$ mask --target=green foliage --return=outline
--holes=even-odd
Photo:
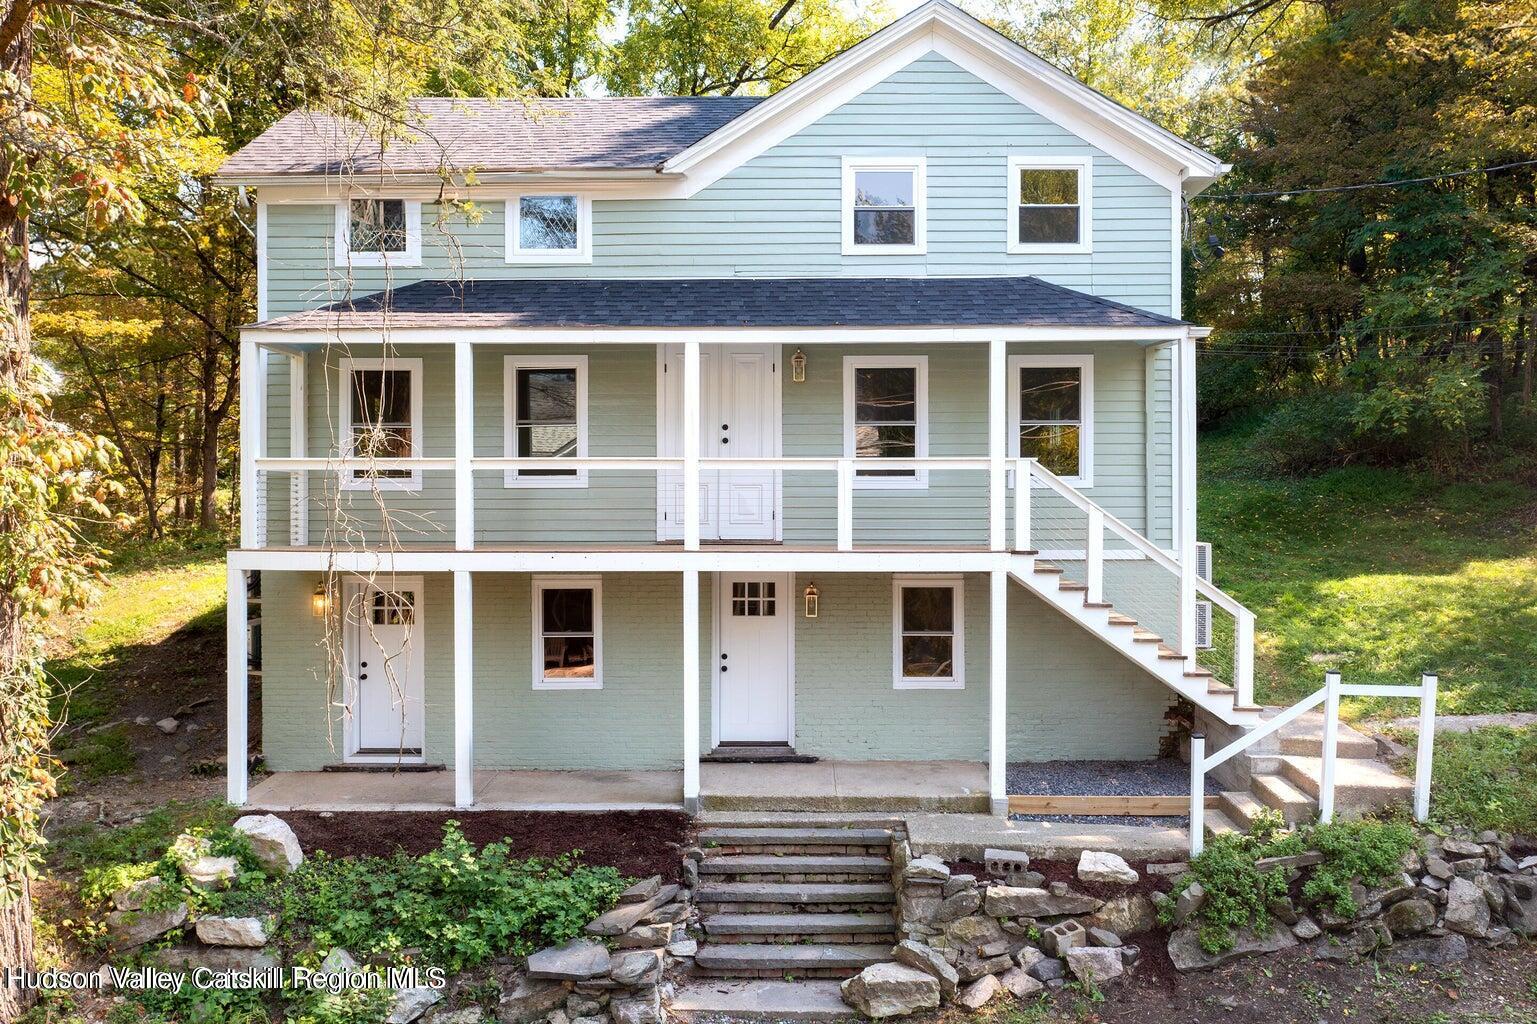
[[[1444,733],[1436,735],[1431,790],[1431,813],[1434,820],[1446,826],[1463,826],[1476,830],[1492,829],[1520,834],[1537,834],[1537,802],[1532,795],[1537,792],[1537,727],[1522,728],[1492,727],[1465,733]],[[1400,768],[1407,771],[1412,765],[1412,757]]]
[[[179,991],[155,989],[136,989],[128,993],[132,1004],[141,1009],[144,1015],[138,1019],[145,1024],[258,1024],[270,1024],[271,1016],[264,991],[255,989],[203,988],[188,984]]]
[[[49,862],[56,871],[83,872],[94,870],[110,870],[113,865],[128,863],[156,863],[179,834],[193,830],[210,830],[233,823],[237,811],[221,802],[187,803],[174,801],[148,812],[137,822],[115,827],[105,827],[93,824],[63,829],[51,844]]]
[[[1192,861],[1182,889],[1199,881],[1207,895],[1194,919],[1202,948],[1213,954],[1232,948],[1235,933],[1246,930],[1260,932],[1272,926],[1270,906],[1289,897],[1289,880],[1283,866],[1261,871],[1256,862],[1266,858],[1296,855],[1310,850],[1324,854],[1324,861],[1310,869],[1301,889],[1302,899],[1309,905],[1324,907],[1348,917],[1358,910],[1349,888],[1352,880],[1375,886],[1399,873],[1403,856],[1418,843],[1412,828],[1400,822],[1350,821],[1305,825],[1293,832],[1283,832],[1280,816],[1270,811],[1248,832],[1212,836],[1201,854]],[[1171,902],[1159,909],[1160,923],[1169,926],[1173,923]]]
[[[84,735],[77,743],[58,752],[57,757],[74,775],[89,781],[96,781],[108,777],[127,774],[135,769],[137,761],[130,739],[123,728],[111,728],[102,732]]]

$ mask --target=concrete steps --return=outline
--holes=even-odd
[[[766,852],[773,854],[840,854],[882,856],[889,853],[891,830],[882,828],[745,828],[720,827],[704,829],[700,835],[700,843],[706,850],[721,854]]]
[[[1225,791],[1220,794],[1221,803],[1220,809],[1227,817],[1246,831],[1250,829],[1268,808],[1250,791]]]
[[[701,905],[724,904],[804,908],[808,907],[885,906],[895,902],[895,891],[890,882],[830,883],[718,882],[703,882],[696,888],[695,901]]]
[[[1412,798],[1413,784],[1410,780],[1397,775],[1385,764],[1372,760],[1340,758],[1336,763],[1335,778],[1335,813],[1345,816],[1360,816],[1397,801],[1406,801]],[[1316,802],[1321,790],[1322,758],[1284,754],[1280,759],[1281,775]]]
[[[1314,800],[1280,775],[1258,774],[1251,778],[1251,791],[1269,808],[1280,811],[1286,824],[1293,825],[1305,821],[1316,813],[1317,806]]]
[[[717,913],[705,918],[703,924],[707,936],[729,942],[789,941],[788,936],[813,937],[822,942],[862,942],[895,936],[895,917],[889,913],[867,913],[817,913],[761,914]]]
[[[820,977],[849,977],[871,965],[889,961],[894,944],[886,943],[748,944],[707,944],[700,947],[695,958],[695,969],[706,974],[734,977],[766,977],[777,975]]]
[[[1278,734],[1280,754],[1310,757],[1321,757],[1323,748],[1324,714],[1317,712],[1311,712],[1300,716],[1297,720],[1282,728]],[[1375,741],[1342,722],[1338,726],[1338,738],[1337,755],[1340,759],[1374,759],[1378,753]]]
[[[711,978],[696,980],[680,986],[668,1005],[671,1018],[688,1024],[726,1020],[785,1022],[792,1024],[821,1024],[848,1020],[855,1015],[841,999],[839,982],[832,980],[731,980]]]
[[[737,854],[707,858],[700,866],[700,873],[705,876],[734,875],[740,880],[802,882],[833,881],[871,876],[889,878],[892,868],[889,858],[864,855],[824,856],[806,855]]]

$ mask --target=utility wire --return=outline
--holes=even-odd
[[[1196,196],[1192,200],[1211,200],[1215,201],[1283,197],[1306,194],[1337,193],[1380,188],[1392,188],[1432,182],[1521,167],[1537,165],[1537,159],[1532,159],[1415,178],[1389,180],[1328,187],[1306,187],[1282,190],[1236,193],[1201,194]]]

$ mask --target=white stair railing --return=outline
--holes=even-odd
[[[1420,705],[1414,781],[1413,813],[1416,821],[1423,822],[1428,819],[1438,681],[1437,673],[1423,673],[1419,686],[1400,686],[1377,684],[1343,684],[1340,672],[1329,671],[1323,687],[1210,756],[1205,755],[1205,733],[1193,732],[1190,738],[1190,854],[1197,857],[1204,848],[1205,776],[1212,770],[1321,704],[1325,707],[1319,798],[1319,819],[1327,824],[1334,816],[1340,696],[1368,696],[1417,699]]]

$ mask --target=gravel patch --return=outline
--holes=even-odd
[[[1065,815],[1030,815],[1016,814],[1009,817],[1011,821],[1046,822],[1101,825],[1112,824],[1166,829],[1171,828],[1184,828],[1188,826],[1188,816],[1103,816]]]
[[[1045,795],[1091,795],[1158,796],[1189,795],[1189,766],[1176,759],[1160,759],[1148,761],[1056,761],[1011,763],[1007,769],[1007,787],[1010,794]],[[1205,781],[1207,795],[1220,793],[1220,788],[1209,776]],[[1108,821],[1112,819],[1096,818],[1091,820]]]

